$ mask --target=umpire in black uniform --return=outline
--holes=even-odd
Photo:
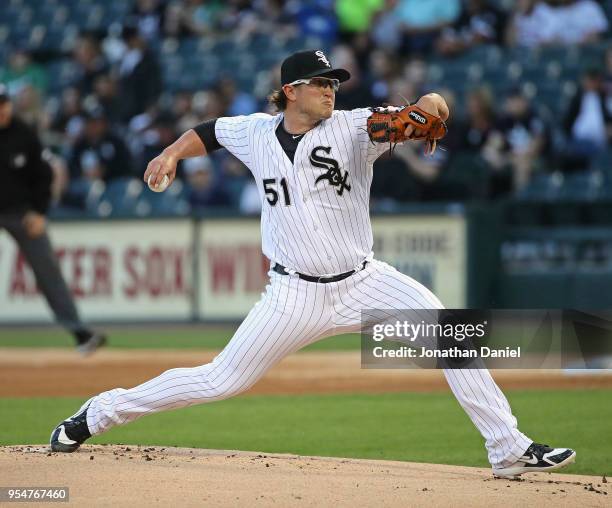
[[[13,107],[6,86],[0,83],[0,174],[2,178],[0,188],[0,229],[5,229],[13,236],[33,271],[38,285],[55,315],[58,322],[74,335],[77,345],[77,350],[84,355],[90,354],[106,342],[106,337],[89,329],[81,322],[71,294],[61,274],[58,262],[53,252],[46,230],[46,219],[45,214],[49,205],[51,193],[52,170],[48,163],[41,158],[42,147],[37,135],[31,128],[13,115]]]

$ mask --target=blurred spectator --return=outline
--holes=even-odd
[[[467,0],[466,7],[457,21],[450,27],[443,30],[441,36],[436,43],[438,52],[445,55],[454,55],[470,49],[472,47],[484,43],[502,44],[504,32],[505,14],[488,0]]]
[[[94,89],[95,97],[97,101],[103,109],[107,118],[111,125],[116,126],[121,122],[121,97],[119,96],[118,85],[117,81],[113,78],[111,74],[103,74],[98,76],[94,82]]]
[[[236,82],[230,76],[225,76],[219,80],[214,89],[222,99],[227,116],[231,116],[248,115],[257,111],[257,103],[252,95],[237,89]]]
[[[605,68],[604,73],[605,86],[607,102],[607,107],[608,111],[612,111],[612,46],[607,48],[605,53],[604,62]]]
[[[395,105],[399,105],[404,104],[405,99],[409,102],[414,102],[419,95],[418,88],[415,83],[403,77],[399,77],[389,82],[389,88],[388,103]]]
[[[119,64],[124,55],[127,50],[127,47],[122,37],[123,25],[118,22],[113,22],[108,28],[106,36],[101,43],[101,47],[104,55],[109,64],[114,68]]]
[[[165,7],[161,0],[136,0],[129,15],[136,25],[141,36],[150,42],[158,41],[164,24]]]
[[[188,114],[191,110],[191,106],[193,98],[193,92],[186,90],[180,90],[175,93],[172,98],[172,107],[171,107],[173,114],[179,117]],[[179,132],[183,132],[182,130]]]
[[[62,143],[66,146],[74,144],[81,135],[84,128],[84,119],[81,102],[81,95],[79,89],[72,87],[67,87],[62,92],[58,109],[53,114],[50,127],[52,131],[57,134]]]
[[[145,40],[139,35],[138,31],[134,26],[126,25],[123,29],[122,35],[127,46],[127,50],[119,64],[118,72],[119,76],[119,92],[122,102],[122,112],[121,117],[124,122],[128,122],[133,117],[144,112],[156,103],[162,89],[161,75],[156,56],[150,51]]]
[[[95,107],[85,113],[86,122],[82,138],[78,140],[72,151],[69,161],[71,180],[83,179],[88,180],[103,180],[107,181],[122,176],[129,176],[132,172],[132,162],[130,153],[122,139],[111,132],[102,107]]]
[[[225,5],[218,22],[219,30],[223,33],[231,33],[234,42],[240,44],[249,40],[252,35],[256,34],[259,30],[260,17],[256,11],[255,7],[260,7],[247,0],[229,0]],[[284,31],[284,27],[277,27],[280,32]]]
[[[594,0],[550,0],[550,3],[556,6],[556,24],[553,31],[552,43],[559,43],[565,45],[591,43],[599,40],[601,36],[607,32],[609,24],[604,11],[600,5]]]
[[[252,177],[249,182],[243,187],[239,202],[239,210],[242,214],[249,215],[257,215],[261,213],[261,201],[258,187],[254,179]]]
[[[40,97],[44,97],[47,85],[47,77],[45,69],[41,66],[33,62],[31,53],[25,47],[15,47],[9,55],[8,66],[5,68],[0,67],[0,80],[8,89],[12,97],[18,94],[26,87],[30,87]]]
[[[40,95],[36,89],[33,86],[25,84],[14,97],[15,106],[20,112],[20,118],[30,126],[37,129],[43,120],[44,111],[42,105],[42,100]]]
[[[612,134],[612,110],[610,110],[610,101],[606,94],[602,71],[598,66],[587,70],[583,75],[581,81],[581,86],[571,100],[564,122],[564,129],[567,139],[566,148],[563,158],[563,170],[587,169],[594,158],[608,147]]]
[[[549,135],[545,123],[533,110],[528,100],[519,89],[514,89],[508,96],[505,101],[503,114],[488,137],[483,153],[485,159],[493,170],[490,181],[490,197],[496,197],[524,187],[529,180],[532,173],[541,162],[547,150]]]
[[[73,79],[72,85],[79,89],[82,95],[85,96],[93,92],[95,80],[109,71],[109,66],[101,49],[100,42],[97,37],[92,34],[83,33],[77,40],[73,52],[73,60],[76,65],[75,75]]]
[[[223,116],[227,116],[226,111],[226,105],[219,91],[214,89],[211,89],[204,92],[197,92],[193,97],[192,106],[192,110],[195,114],[198,120],[202,119],[202,121]]]
[[[423,90],[427,79],[428,66],[426,61],[420,57],[414,57],[406,60],[402,72],[402,77],[406,82],[410,83],[419,96]],[[416,100],[416,97],[405,97],[410,100]]]
[[[223,2],[213,0],[209,1],[203,0],[173,0],[167,6],[165,13],[164,28],[164,32],[166,36],[175,37],[185,37],[195,35],[210,35],[218,28],[223,7]]]
[[[408,52],[428,53],[432,48],[434,42],[443,29],[454,23],[458,18],[461,12],[461,0],[400,0],[395,10],[396,15],[402,24],[403,36],[403,51]]]
[[[300,2],[294,1],[286,2],[285,8],[299,28],[300,34],[304,37],[316,37],[322,46],[330,46],[336,43],[339,29],[339,25],[333,9],[333,2],[330,0],[315,0],[310,2]]]
[[[373,200],[378,209],[392,210],[397,204],[413,201],[428,201],[461,198],[452,189],[448,188],[439,182],[439,178],[448,161],[448,153],[444,150],[438,150],[431,156],[426,156],[424,152],[424,143],[412,141],[396,146],[392,153],[383,155],[376,161],[374,169],[374,177],[371,194]]]
[[[385,102],[392,102],[390,90],[390,83],[396,78],[398,73],[397,64],[392,54],[382,49],[374,49],[370,55],[368,68],[370,72],[368,80],[371,83],[370,88],[371,95],[373,96],[373,105],[381,104]]]
[[[374,164],[372,185],[370,194],[373,208],[379,211],[393,211],[399,204],[420,201],[424,195],[419,181],[412,173],[409,169],[405,160],[395,151],[401,147],[397,146],[394,151],[384,154],[377,159]]]
[[[605,104],[605,109],[612,117],[612,46],[609,46],[605,53],[605,95],[606,99]],[[608,140],[612,140],[612,133],[610,128],[608,126]],[[607,152],[609,155],[612,151],[612,147],[610,146],[612,143],[608,143]]]
[[[256,22],[255,32],[266,35],[273,33],[277,37],[284,39],[297,36],[298,28],[293,12],[287,9],[285,0],[260,0],[262,1],[253,3],[254,11],[252,20]],[[302,11],[297,13],[300,14],[305,13]]]
[[[168,112],[162,112],[156,116],[151,125],[140,135],[142,144],[140,156],[137,165],[138,166],[137,173],[143,172],[148,162],[157,156],[168,146],[175,141],[177,137],[176,122],[174,115]]]
[[[554,21],[552,21],[553,15],[552,8],[545,3],[539,0],[517,0],[512,18],[508,25],[507,30],[506,43],[511,46],[515,46],[535,47],[546,41],[547,36],[545,32],[546,27],[550,27]]]
[[[249,169],[238,159],[227,152],[219,151],[215,151],[211,156],[211,160],[217,170],[216,173],[222,181],[231,199],[232,205],[247,210],[249,214],[256,213],[260,211],[261,206],[253,202],[254,194],[249,187],[253,185],[258,193],[257,186]],[[257,197],[258,202],[260,197]]]
[[[225,104],[219,92],[215,90],[199,91],[192,95],[186,92],[179,93],[175,98],[173,108],[174,113],[177,118],[177,128],[180,133],[193,127],[198,124],[210,119],[225,116]]]
[[[453,137],[458,134],[458,139],[454,142],[452,147],[454,151],[470,151],[475,153],[479,153],[488,139],[494,127],[495,119],[495,112],[492,92],[486,85],[472,90],[467,94],[466,101],[467,108],[465,120],[457,121],[457,125],[449,134]]]
[[[336,95],[335,102],[335,109],[340,110],[348,110],[360,107],[368,107],[374,105],[374,99],[369,85],[359,68],[355,55],[351,47],[347,45],[341,45],[335,47],[332,53],[331,58],[335,66],[343,68],[349,71],[351,75],[351,79],[342,84]]]
[[[398,51],[402,43],[402,23],[400,19],[396,14],[396,10],[399,0],[385,0],[384,6],[376,15],[372,24],[371,35],[372,39],[377,47],[394,52]]]
[[[597,41],[608,29],[608,21],[601,6],[595,0],[550,0],[546,2],[539,0],[518,0],[514,16],[509,26],[507,41],[512,45],[532,47],[555,44],[562,45],[581,44]]]
[[[221,184],[220,179],[216,178],[212,169],[212,162],[205,157],[197,157],[183,161],[183,171],[187,182],[189,186],[189,202],[192,207],[196,209],[201,208],[230,206],[231,200],[227,192]]]
[[[384,0],[337,0],[335,4],[336,14],[338,18],[341,32],[346,41],[350,41],[354,34],[363,33],[368,31],[372,23],[375,13],[384,7]]]
[[[180,1],[176,0],[177,1],[171,1],[166,7],[164,18],[163,32],[166,37],[175,38],[180,38],[192,35],[192,31],[188,27],[185,14],[186,8]]]
[[[177,132],[184,132],[189,129],[198,124],[199,119],[192,110],[193,93],[187,91],[179,91],[173,96],[171,110],[176,119],[176,126]]]

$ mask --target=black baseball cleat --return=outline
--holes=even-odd
[[[84,340],[77,345],[77,351],[84,357],[88,356],[92,354],[98,349],[106,344],[107,338],[104,334],[97,332],[93,332]]]
[[[569,448],[552,448],[547,445],[532,443],[519,460],[510,466],[505,468],[493,469],[493,476],[500,478],[514,478],[524,473],[533,472],[548,472],[556,470],[574,462],[576,457],[576,452]]]
[[[50,441],[50,446],[52,451],[57,452],[71,453],[77,450],[81,444],[91,437],[86,418],[89,405],[92,399],[89,399],[79,410],[76,414],[58,424],[51,434]]]

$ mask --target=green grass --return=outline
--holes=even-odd
[[[376,395],[276,396],[245,396],[212,404],[152,415],[93,439],[91,443],[120,443],[282,452],[310,455],[387,459],[478,466],[488,466],[481,437],[451,395],[446,393],[405,393]],[[523,431],[537,441],[554,445],[571,446],[578,450],[578,463],[563,471],[581,474],[612,475],[612,441],[608,439],[612,417],[612,390],[577,390],[573,391],[510,391],[508,396]],[[52,427],[60,420],[75,411],[84,400],[57,398],[53,399],[0,399],[0,412],[3,421],[0,427],[0,444],[46,443]]]
[[[181,326],[168,326],[162,325],[157,328],[134,328],[126,327],[111,328],[107,330],[109,337],[109,346],[113,348],[132,349],[222,349],[231,338],[237,327],[226,326],[222,327],[198,326],[189,327]],[[29,328],[22,328],[0,329],[0,347],[25,347],[29,348],[48,347],[56,347],[63,348],[74,347],[74,342],[71,336],[62,330],[55,328]],[[328,338],[309,346],[303,350],[318,350],[322,351],[339,350],[358,350],[360,346],[360,334],[351,334]]]

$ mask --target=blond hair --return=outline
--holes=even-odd
[[[283,92],[282,88],[278,90],[274,90],[268,97],[268,102],[275,107],[277,111],[284,111],[287,107],[287,98],[284,91]]]

